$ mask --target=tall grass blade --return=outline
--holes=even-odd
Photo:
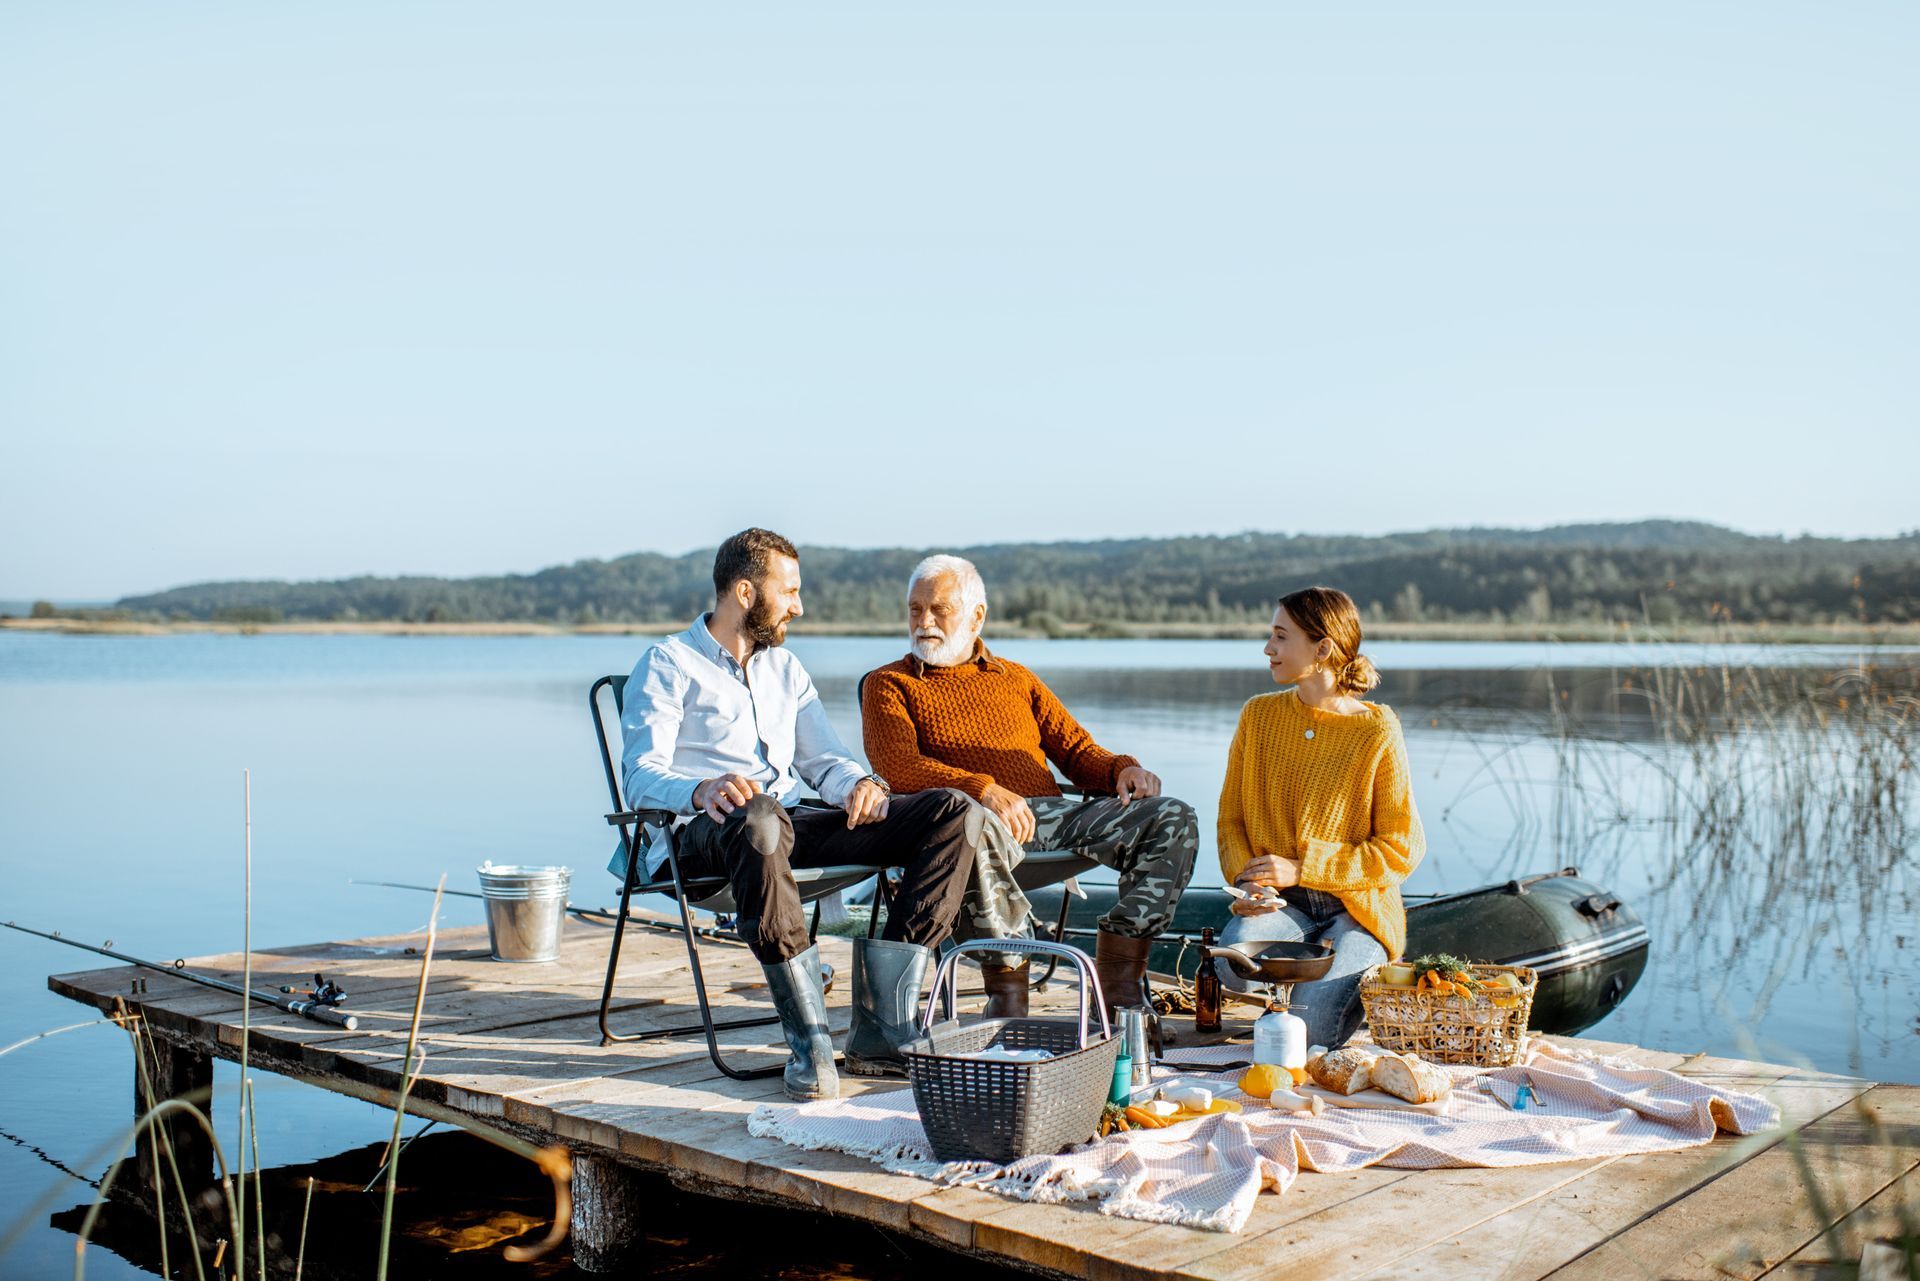
[[[306,1193],[297,1248],[294,1281],[301,1281],[304,1267],[304,1255],[314,1181],[313,1177],[309,1176],[306,1187]]]
[[[419,1064],[416,1059],[419,1032],[433,951],[437,935],[437,919],[443,898],[445,873],[439,879],[427,926],[427,939],[422,952],[421,967],[403,1063],[402,1083],[396,1097],[393,1128],[390,1140],[376,1277],[378,1281],[386,1281],[389,1256],[393,1207],[407,1097],[417,1076]]]
[[[118,1018],[106,1018],[67,1025],[38,1033],[0,1048],[0,1058],[26,1046],[62,1033],[84,1028],[109,1024],[121,1025]]]
[[[158,1120],[179,1113],[189,1116],[206,1132],[219,1166],[221,1191],[227,1206],[230,1223],[237,1223],[238,1212],[232,1177],[214,1126],[205,1113],[195,1106],[180,1099],[164,1099],[159,1101],[138,1119],[119,1141],[118,1153],[102,1180],[101,1186],[83,1221],[75,1242],[74,1281],[84,1281],[86,1248],[115,1179],[125,1162],[129,1147],[141,1131]],[[221,1258],[216,1255],[215,1270],[219,1270]]]
[[[266,1281],[266,1247],[264,1229],[265,1218],[263,1194],[262,1166],[258,1144],[257,1107],[253,1083],[249,1080],[245,1086],[248,1099],[249,1139],[253,1159],[257,1258],[257,1274],[260,1281]]]
[[[182,1203],[183,1225],[192,1254],[197,1281],[205,1281],[204,1264],[193,1219],[191,1202],[168,1129],[162,1126],[158,1131],[160,1146],[169,1167],[177,1193]],[[158,1056],[152,1042],[151,1027],[143,1020],[133,1020],[138,1026],[129,1030],[134,1032],[136,1060],[140,1054],[140,1038],[144,1037],[148,1060],[157,1062]],[[204,1100],[210,1109],[210,1089],[205,1100],[199,1098],[199,1091],[192,1092],[185,1100],[198,1106]],[[160,1211],[161,1225],[163,1271],[166,1262],[164,1212]],[[146,1097],[153,1098],[152,1085],[148,1083]]]
[[[239,1052],[240,1087],[238,1091],[237,1141],[239,1145],[239,1200],[235,1242],[235,1277],[245,1277],[246,1221],[245,1181],[246,1177],[249,1045],[252,999],[242,999],[242,1025]],[[243,845],[244,867],[243,942],[243,988],[250,993],[253,989],[251,978],[251,948],[252,850],[250,768],[243,771]]]

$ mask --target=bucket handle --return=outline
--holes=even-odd
[[[923,1017],[923,1033],[930,1035],[935,1021],[936,999],[944,982],[946,989],[945,1009],[956,1009],[959,959],[964,955],[1019,953],[1057,957],[1071,962],[1079,972],[1078,998],[1079,1049],[1088,1046],[1090,993],[1092,1007],[1099,1012],[1102,1039],[1112,1036],[1098,975],[1090,966],[1085,952],[1071,946],[1038,940],[1012,938],[971,939],[953,947],[942,960],[936,972]]]

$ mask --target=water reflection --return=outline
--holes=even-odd
[[[924,1241],[857,1221],[713,1198],[681,1190],[662,1175],[638,1176],[646,1207],[629,1271],[652,1277],[776,1277],[789,1281],[909,1281],[952,1269],[990,1281],[1027,1275],[950,1253]],[[402,1161],[389,1249],[389,1276],[484,1281],[489,1278],[558,1279],[594,1276],[575,1267],[566,1247],[533,1262],[507,1262],[505,1247],[538,1245],[553,1219],[550,1183],[531,1164],[468,1134],[435,1131],[408,1144]],[[258,1193],[267,1210],[265,1235],[269,1275],[292,1277],[298,1257],[303,1278],[361,1281],[373,1273],[382,1221],[384,1181],[365,1189],[380,1173],[385,1145],[372,1144],[316,1160],[267,1170]],[[101,1275],[107,1252],[144,1273],[160,1272],[159,1226],[147,1203],[115,1200],[106,1207],[90,1237],[89,1275]],[[169,1259],[176,1276],[193,1276],[190,1245],[175,1204],[168,1226]],[[211,1208],[197,1207],[193,1218],[209,1268],[225,1223]],[[51,1215],[52,1230],[79,1237],[90,1202]],[[314,1189],[302,1257],[302,1220],[310,1178]]]
[[[421,896],[349,885],[356,877],[469,886],[481,860],[573,865],[577,900],[611,902],[603,792],[584,697],[594,676],[630,669],[643,638],[401,639],[360,637],[0,638],[0,871],[8,876],[5,916],[151,956],[194,955],[239,947],[239,772],[255,771],[255,940],[271,943],[404,932],[424,925]],[[1807,1062],[1831,1070],[1920,1084],[1920,971],[1910,796],[1918,666],[1911,655],[1878,653],[1876,671],[1849,673],[1857,652],[1783,652],[1778,665],[1714,665],[1677,652],[1655,665],[1606,646],[1530,651],[1495,646],[1381,647],[1382,699],[1400,709],[1431,851],[1407,890],[1445,892],[1573,864],[1631,902],[1655,937],[1649,969],[1629,998],[1590,1034],[1665,1048]],[[1039,670],[1103,744],[1138,755],[1202,813],[1200,881],[1219,881],[1210,840],[1227,747],[1243,701],[1272,688],[1249,642],[1008,643],[1004,651]],[[25,1049],[0,1063],[0,1206],[26,1206],[68,1179],[34,1149],[97,1179],[83,1155],[116,1142],[128,1102],[124,1039],[83,1032]],[[378,1142],[388,1122],[378,1110],[291,1084],[264,1099],[268,1164],[320,1160],[346,1142]],[[86,965],[38,940],[0,935],[0,1045],[83,1017],[44,989],[43,975]],[[901,652],[890,639],[796,640],[841,733],[859,743],[852,681]],[[70,1238],[40,1229],[4,1261],[29,1273],[70,1269]],[[232,1117],[231,1070],[221,1068],[214,1116]],[[478,905],[456,900],[448,924],[480,924]],[[875,1238],[846,1256],[874,1262],[891,1252]],[[689,1251],[731,1248],[723,1224]]]

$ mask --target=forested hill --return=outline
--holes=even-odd
[[[1267,534],[914,549],[802,548],[808,616],[826,622],[898,624],[909,568],[928,550],[954,550],[976,561],[986,578],[996,618],[1042,627],[1064,623],[1228,623],[1263,618],[1277,594],[1323,582],[1348,590],[1371,618],[1410,621],[1506,621],[1605,620],[1876,623],[1920,620],[1920,531],[1878,540],[1761,537],[1697,522],[1649,521],[1625,524],[1563,526],[1541,530],[1453,529],[1370,537]],[[607,561],[586,560],[529,574],[463,579],[365,577],[332,581],[209,583],[127,598],[119,608],[159,618],[247,621],[391,620],[421,622],[665,623],[690,618],[711,602],[711,549],[677,556],[641,552]]]

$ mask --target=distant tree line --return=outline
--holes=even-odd
[[[927,550],[953,550],[976,561],[986,579],[995,617],[1044,630],[1069,624],[1237,623],[1264,619],[1277,595],[1318,582],[1348,590],[1371,620],[1530,622],[1578,621],[1876,623],[1920,621],[1920,531],[1876,540],[1760,537],[1700,523],[1651,521],[1536,530],[1461,529],[1366,537],[1265,534],[917,549],[802,548],[805,600],[810,618],[848,624],[899,622],[907,573]],[[115,608],[140,617],[246,622],[305,621],[510,622],[659,624],[688,620],[710,604],[712,551],[676,556],[642,552],[606,561],[586,560],[529,574],[463,579],[365,577],[330,581],[209,583],[123,599]]]

